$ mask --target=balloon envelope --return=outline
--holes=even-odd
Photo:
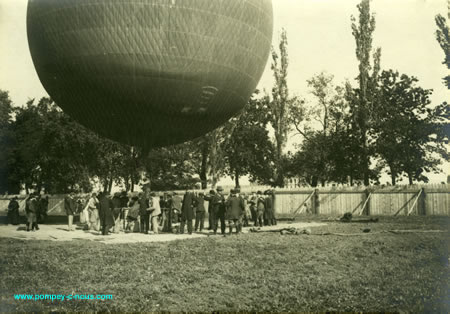
[[[272,35],[272,0],[28,0],[27,29],[30,52],[39,77],[47,92],[62,109],[80,123],[104,136],[127,144],[145,147],[155,147],[175,144],[198,137],[216,128],[242,109],[256,87],[264,69],[270,50]]]

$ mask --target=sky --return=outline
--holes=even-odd
[[[334,75],[336,85],[348,79],[352,81],[357,75],[358,66],[355,54],[355,43],[351,31],[351,15],[358,16],[357,5],[360,0],[273,0],[274,22],[273,46],[277,46],[282,28],[287,30],[289,60],[288,77],[288,86],[291,94],[308,98],[309,92],[305,81],[321,71]],[[381,69],[392,69],[408,75],[418,77],[420,87],[434,90],[431,98],[434,105],[450,100],[450,92],[443,84],[441,78],[448,74],[448,70],[442,63],[445,55],[435,39],[436,26],[434,20],[436,13],[448,17],[450,1],[446,0],[372,0],[371,7],[376,19],[376,28],[374,34],[374,47],[381,47]],[[28,47],[26,32],[26,12],[27,0],[0,0],[0,89],[9,91],[11,99],[15,105],[24,105],[29,98],[39,98],[47,95],[40,82],[34,69]],[[273,84],[273,78],[269,61],[258,86],[260,90],[270,91]],[[446,181],[446,173],[450,173],[450,168],[447,163],[443,169],[445,173],[431,176],[433,182]]]

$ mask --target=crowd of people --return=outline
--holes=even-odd
[[[26,226],[27,231],[32,231],[39,230],[38,224],[46,220],[49,201],[48,196],[44,197],[37,193],[32,193],[25,199],[25,212],[27,221]],[[10,201],[8,205],[7,222],[16,225],[20,224],[20,215],[19,210],[20,206],[17,197],[13,197]]]
[[[125,191],[116,193],[111,196],[106,192],[93,193],[86,199],[77,197],[75,193],[71,193],[64,198],[64,207],[68,220],[68,231],[74,231],[74,217],[79,215],[79,222],[85,229],[98,231],[105,235],[111,233],[128,232],[140,232],[146,234],[164,232],[184,234],[186,226],[189,234],[198,231],[202,232],[205,227],[205,216],[208,211],[208,229],[217,235],[220,222],[220,233],[225,236],[227,227],[229,234],[241,232],[243,227],[254,225],[258,227],[277,224],[274,212],[274,194],[272,190],[253,192],[251,194],[241,193],[239,188],[230,190],[230,194],[226,196],[222,187],[216,187],[218,189],[207,192],[195,190],[188,190],[182,196],[174,192],[167,192],[159,193],[148,191],[144,192],[127,194]],[[37,194],[31,194],[26,200],[27,231],[39,230],[38,224],[44,220],[47,214],[48,202],[48,197],[44,198]],[[12,198],[8,207],[8,220],[13,223],[18,223],[19,215],[19,206],[16,198]]]

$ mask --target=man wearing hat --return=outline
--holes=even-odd
[[[182,234],[184,233],[184,227],[186,223],[187,225],[188,233],[192,235],[192,221],[194,217],[194,211],[193,204],[195,196],[193,192],[187,191],[186,192],[183,199],[181,210],[181,220],[179,233]]]
[[[115,224],[113,213],[114,206],[112,201],[108,196],[106,192],[104,192],[100,194],[99,199],[99,210],[100,218],[102,229],[102,235],[107,235],[111,231],[110,230]]]
[[[217,186],[217,193],[212,197],[212,201],[213,211],[212,209],[213,217],[213,221],[214,225],[213,226],[214,234],[218,233],[217,232],[218,224],[219,219],[221,223],[221,232],[224,236],[225,234],[225,198],[223,194],[223,189],[220,185],[218,188]]]
[[[27,225],[27,231],[33,230],[39,230],[37,222],[37,216],[36,216],[38,209],[38,203],[37,198],[35,193],[32,193],[26,202]]]
[[[263,196],[261,191],[258,191],[257,194],[257,211],[256,215],[255,226],[259,226],[258,225],[261,227],[263,226],[263,220],[265,208],[265,199]]]
[[[199,227],[199,229],[200,233],[203,230],[204,224],[205,209],[204,204],[205,199],[204,198],[204,194],[203,192],[199,192],[195,199],[196,210],[195,211],[195,225],[194,230],[197,231]]]
[[[264,192],[265,196],[265,203],[264,220],[264,224],[267,225],[271,226],[273,223],[273,202],[271,192],[271,190],[267,190]]]
[[[233,225],[234,225],[236,230],[236,234],[240,233],[242,229],[242,221],[241,221],[244,210],[245,212],[245,207],[243,199],[237,196],[235,188],[230,191],[230,196],[226,202],[226,214],[229,225],[229,233],[231,236]]]
[[[140,232],[143,233],[148,234],[149,230],[149,226],[150,212],[148,211],[149,207],[149,200],[146,195],[142,192],[140,192],[138,196],[139,196],[139,200],[140,208],[139,213],[140,211]]]
[[[215,192],[214,190],[210,190],[208,194],[204,196],[204,200],[208,201],[208,230],[213,230],[214,222],[213,207],[212,200],[215,194]]]

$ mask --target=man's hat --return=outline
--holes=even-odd
[[[218,191],[223,191],[223,188],[220,186],[219,186],[215,189]]]
[[[235,193],[240,193],[240,187],[237,187],[234,189]]]
[[[263,193],[261,191],[257,191],[257,194],[260,195]]]
[[[235,189],[231,189],[230,192],[230,194],[236,194],[236,190]]]
[[[209,193],[213,195],[216,193],[214,190],[210,190]]]

